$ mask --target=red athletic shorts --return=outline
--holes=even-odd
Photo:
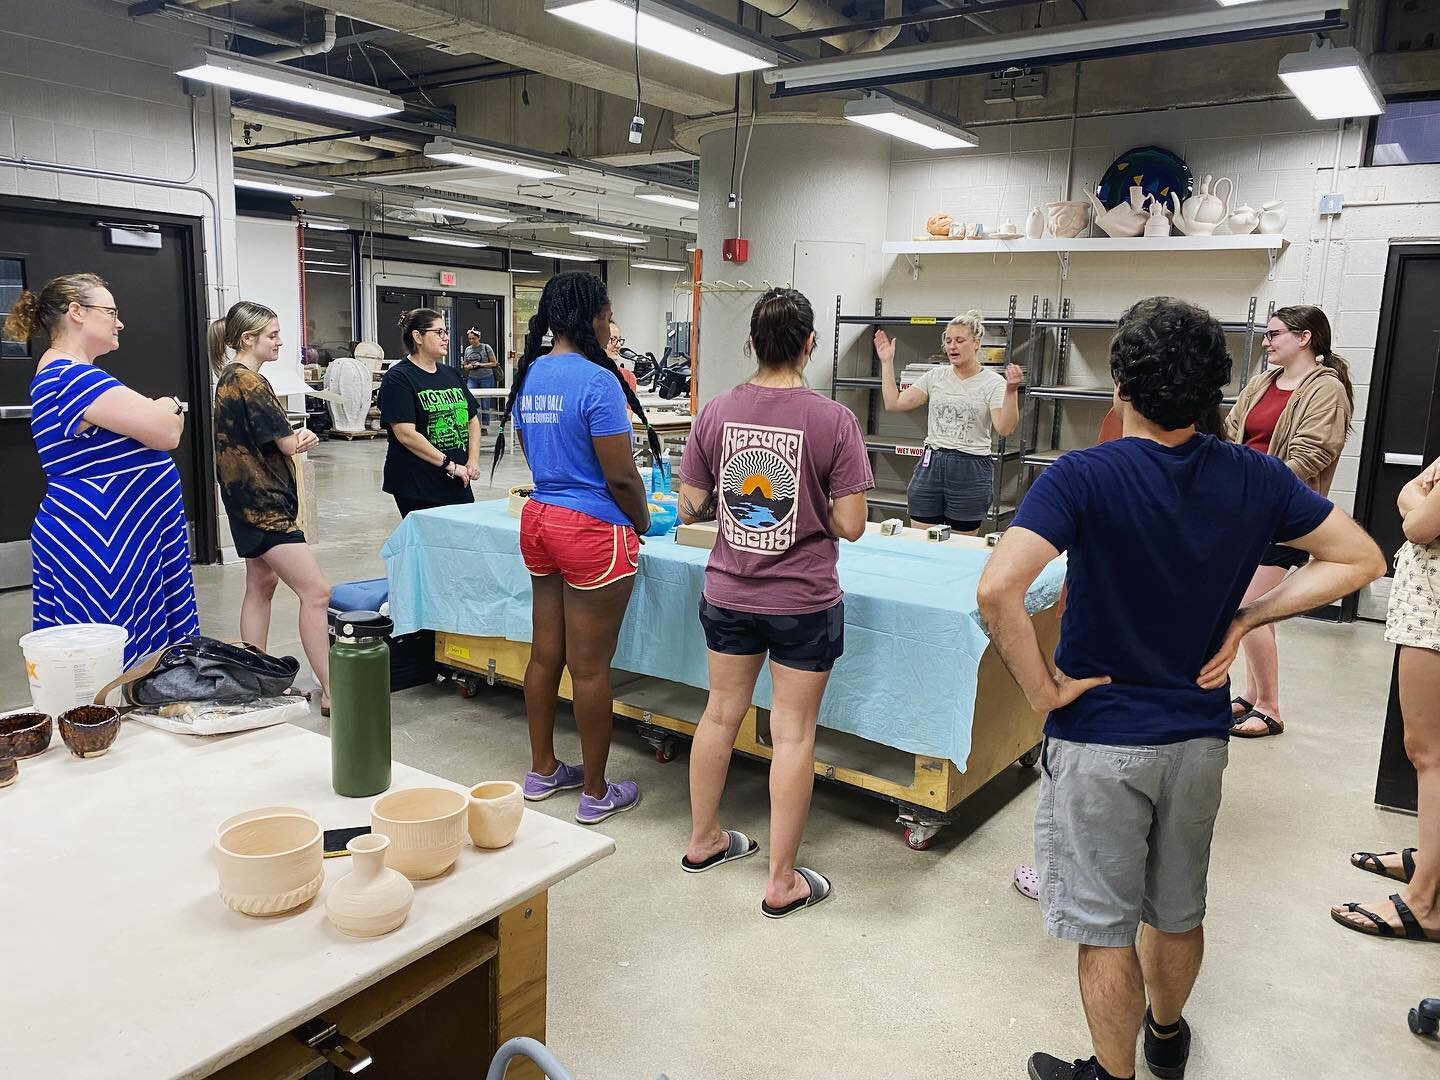
[[[526,502],[521,516],[520,547],[525,564],[532,576],[543,577],[560,572],[566,584],[576,589],[594,590],[636,574],[638,569],[639,538],[633,527],[613,524],[571,509],[538,502],[532,498]]]

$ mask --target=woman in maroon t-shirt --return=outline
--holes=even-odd
[[[776,919],[820,902],[831,893],[830,881],[814,870],[795,865],[812,794],[815,728],[829,672],[843,650],[844,608],[837,568],[839,537],[854,541],[864,533],[867,516],[866,492],[875,484],[855,414],[806,387],[803,371],[816,342],[810,301],[793,289],[770,289],[752,311],[749,346],[759,367],[751,380],[712,400],[698,416],[683,458],[679,512],[683,521],[717,520],[717,538],[708,563],[699,614],[708,645],[709,701],[694,738],[691,760],[692,836],[681,867],[697,873],[756,852],[759,844],[740,832],[719,828],[718,812],[733,744],[768,652],[772,681],[771,854],[762,913]]]

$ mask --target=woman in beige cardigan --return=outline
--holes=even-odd
[[[1331,351],[1331,325],[1318,307],[1299,305],[1277,309],[1269,320],[1263,343],[1269,364],[1242,390],[1225,423],[1229,439],[1281,458],[1300,480],[1321,495],[1328,495],[1353,414],[1353,393],[1346,361]],[[1232,700],[1233,736],[1255,739],[1283,733],[1279,707],[1278,651],[1274,625],[1254,629],[1243,640],[1247,677],[1246,694]],[[1268,549],[1242,602],[1248,604],[1280,583],[1290,570],[1303,564],[1309,556],[1297,549],[1277,544]]]

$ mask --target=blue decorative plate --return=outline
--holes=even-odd
[[[1095,196],[1109,209],[1129,200],[1129,187],[1139,184],[1148,195],[1157,196],[1167,208],[1171,205],[1170,193],[1177,192],[1182,202],[1194,192],[1194,177],[1188,164],[1172,151],[1156,146],[1144,146],[1129,149],[1112,163],[1096,185]]]

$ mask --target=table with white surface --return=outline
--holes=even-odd
[[[351,868],[349,857],[325,859],[326,883],[316,900],[287,915],[258,920],[233,912],[220,900],[213,857],[216,824],[237,811],[274,804],[303,807],[327,829],[368,825],[370,800],[341,798],[331,790],[329,740],[289,725],[207,739],[164,733],[128,720],[111,753],[93,760],[74,759],[56,736],[45,755],[21,763],[18,783],[0,792],[0,921],[6,928],[3,1075],[9,1080],[93,1077],[128,1078],[301,1075],[321,1060],[287,1033],[314,1017],[325,1017],[376,1054],[369,1076],[483,1074],[495,1045],[517,1034],[544,1038],[546,889],[614,851],[612,839],[527,810],[515,843],[499,852],[464,846],[455,867],[435,880],[416,883],[412,912],[399,930],[376,939],[354,939],[337,931],[323,915],[328,889]],[[422,786],[464,787],[396,763],[391,789]],[[411,1067],[427,1054],[444,1056],[444,1066]],[[446,1010],[469,1020],[460,1032],[445,1022]]]

